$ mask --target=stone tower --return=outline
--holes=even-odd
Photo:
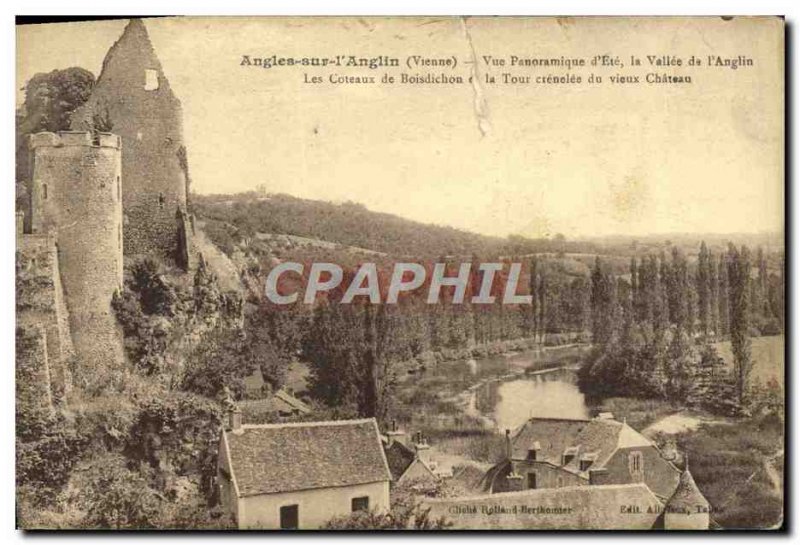
[[[186,252],[180,247],[182,243],[180,230],[186,227],[180,220],[187,214],[188,174],[182,124],[182,110],[180,102],[171,90],[142,21],[135,18],[128,24],[119,40],[110,48],[104,60],[102,70],[90,99],[73,114],[72,129],[87,130],[100,126],[102,130],[111,130],[122,138],[123,216],[123,235],[125,256],[156,255],[186,267],[181,261]]]
[[[124,361],[121,336],[111,305],[113,294],[122,287],[123,268],[121,154],[119,136],[84,132],[63,132],[56,134],[47,132],[30,135],[32,170],[31,197],[31,235],[45,235],[55,240],[59,272],[74,350],[79,362],[79,380],[91,380],[96,371],[120,365]]]
[[[698,488],[688,468],[688,463],[686,468],[682,473],[677,488],[665,505],[664,516],[664,530],[708,530],[710,523],[710,505]]]

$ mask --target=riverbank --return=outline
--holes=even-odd
[[[444,362],[405,378],[399,385],[396,405],[393,411],[401,425],[409,432],[422,432],[431,443],[434,454],[449,465],[455,463],[494,464],[502,457],[504,440],[493,418],[491,400],[477,401],[487,392],[496,394],[496,385],[522,380],[541,381],[542,375],[562,369],[572,374],[589,346],[581,344],[570,344],[561,346],[539,347],[534,350],[508,352],[484,358]]]

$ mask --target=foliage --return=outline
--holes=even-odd
[[[44,73],[37,73],[24,85],[25,97],[23,106],[16,113],[16,171],[15,176],[17,183],[17,209],[27,210],[29,194],[27,185],[30,181],[28,139],[28,135],[42,131],[56,132],[70,129],[72,113],[88,100],[95,83],[94,74],[78,66]]]
[[[766,470],[765,462],[773,458],[783,447],[783,423],[772,415],[762,418],[742,420],[734,424],[703,425],[697,431],[684,433],[678,437],[678,448],[689,456],[691,472],[700,490],[714,508],[713,519],[724,528],[732,529],[736,528],[747,529],[771,527],[783,520],[783,494],[775,489]]]
[[[175,312],[174,308],[178,298],[174,288],[168,282],[163,273],[163,267],[156,259],[148,257],[136,262],[130,269],[130,289],[138,295],[140,305],[143,312],[149,315],[157,314],[164,316],[172,316]]]
[[[32,485],[38,494],[51,495],[63,487],[69,479],[70,473],[84,451],[88,443],[87,438],[81,435],[73,424],[62,415],[58,413],[51,417],[41,420],[37,423],[30,422],[24,429],[18,429],[16,437],[16,478],[17,486]]]
[[[120,529],[126,528],[133,529],[152,528],[159,512],[159,499],[139,472],[132,471],[127,467],[123,458],[115,455],[106,455],[95,460],[88,468],[84,476],[86,487],[82,490],[81,505],[86,513],[84,523],[86,527],[93,528]]]
[[[728,276],[730,300],[730,328],[731,342],[734,358],[734,376],[737,398],[740,405],[744,405],[748,384],[748,379],[752,369],[750,331],[750,297],[751,293],[750,284],[750,259],[749,250],[745,247],[739,250],[731,244],[728,254]]]
[[[374,510],[354,512],[346,516],[336,517],[326,523],[322,528],[328,530],[439,530],[448,528],[453,525],[445,517],[431,518],[429,508],[424,508],[419,501],[420,496],[438,497],[445,493],[446,486],[440,483],[434,485],[426,484],[420,487],[420,483],[410,482],[392,489],[392,506],[388,512],[381,512]]]
[[[520,255],[544,252],[595,252],[597,247],[593,243],[566,240],[561,237],[550,239],[530,239],[518,236],[511,236],[505,239],[480,235],[448,227],[422,224],[388,214],[373,212],[356,203],[335,204],[327,202],[305,200],[281,194],[262,195],[253,192],[234,195],[197,195],[192,198],[195,210],[200,217],[230,224],[236,227],[236,238],[243,239],[253,236],[256,232],[269,233],[281,233],[319,239],[396,255],[430,256],[479,254],[495,256],[504,255]],[[215,227],[209,235],[216,244],[215,234],[224,234]],[[229,246],[223,241],[222,248]]]
[[[746,409],[752,366],[750,335],[779,329],[780,321],[773,311],[777,307],[770,300],[778,291],[779,279],[768,274],[766,253],[758,249],[758,278],[752,278],[750,272],[750,254],[746,245],[740,249],[733,246],[718,260],[703,241],[695,267],[678,248],[673,246],[670,257],[650,255],[642,259],[631,258],[629,279],[617,278],[601,258],[597,257],[592,274],[592,323],[594,350],[578,374],[583,391],[595,396],[619,395],[665,397],[690,403],[720,414],[736,414]],[[729,375],[709,347],[712,340],[730,333],[734,364]]]
[[[252,374],[258,367],[257,361],[251,357],[256,349],[264,345],[252,344],[240,329],[215,329],[204,336],[200,343],[194,348],[187,359],[187,365],[181,384],[182,389],[212,398],[217,397],[227,386],[238,400],[244,396],[244,379]],[[270,357],[269,353],[260,352],[255,355],[262,359]]]

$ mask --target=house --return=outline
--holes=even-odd
[[[241,529],[318,529],[332,518],[346,515],[359,510],[389,510],[389,487],[391,476],[375,419],[252,425],[242,424],[240,410],[234,407],[226,416],[226,424],[220,436],[217,474],[221,504]]]
[[[436,466],[430,456],[430,447],[421,434],[416,434],[413,446],[408,446],[405,433],[396,429],[387,432],[384,441],[384,450],[394,483],[399,484],[412,481],[436,482],[439,478],[435,470]]]
[[[556,488],[575,486],[643,483],[656,495],[664,500],[671,497],[679,482],[680,472],[671,461],[666,459],[656,445],[625,423],[617,421],[610,414],[588,420],[578,420],[554,418],[531,418],[513,434],[506,430],[506,459],[488,472],[484,488],[491,493],[527,489]]]
[[[688,530],[707,529],[711,523],[710,516],[711,509],[710,505],[698,488],[689,470],[687,459],[686,467],[681,476],[678,486],[670,499],[666,502],[664,513],[664,526],[668,529]]]
[[[664,505],[643,482],[623,485],[567,486],[557,489],[533,489],[465,497],[425,498],[421,502],[425,509],[430,509],[429,516],[435,519],[443,516],[452,524],[451,529],[458,530],[643,530],[659,527]]]
[[[687,467],[682,473],[677,487],[667,501],[657,495],[643,482],[623,484],[571,485],[558,488],[526,489],[508,492],[441,498],[423,498],[422,503],[432,518],[444,517],[452,524],[451,529],[490,530],[651,530],[707,530],[710,526],[710,507],[695,483]]]
[[[245,414],[273,414],[280,417],[305,416],[312,412],[309,406],[284,389],[281,389],[260,399],[249,399],[240,401],[239,406]]]
[[[697,486],[687,466],[682,473],[651,441],[623,422],[616,421],[610,413],[590,420],[577,420],[553,418],[531,418],[513,434],[506,429],[506,459],[491,468],[468,496],[425,500],[426,506],[431,508],[431,516],[446,516],[456,529],[676,529],[705,530],[711,525],[709,504]]]

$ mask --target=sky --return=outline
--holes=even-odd
[[[558,232],[570,237],[683,233],[750,233],[783,231],[783,33],[779,19],[553,19],[445,19],[199,18],[146,20],[147,30],[172,87],[184,106],[184,129],[194,192],[231,193],[265,187],[268,192],[336,202],[355,201],[377,211],[490,235],[552,236]],[[80,65],[99,75],[105,53],[123,31],[126,21],[17,26],[17,89],[36,73]],[[673,73],[692,74],[691,85],[609,85],[610,75],[670,71],[661,69],[486,67],[482,57],[570,57],[619,56],[626,64],[631,55],[673,55],[705,59],[711,53],[727,57],[746,55],[755,65],[742,68],[672,68]],[[456,59],[456,69],[424,69],[428,72],[470,77],[474,66],[479,84],[445,85],[333,85],[326,81],[331,74],[355,76],[422,72],[405,65],[410,55]],[[291,57],[349,55],[398,57],[403,66],[386,70],[241,67],[242,56],[263,57],[274,55]],[[603,85],[487,84],[483,78],[512,72],[523,76],[600,74],[606,79]],[[305,84],[304,75],[323,76],[324,84]]]

